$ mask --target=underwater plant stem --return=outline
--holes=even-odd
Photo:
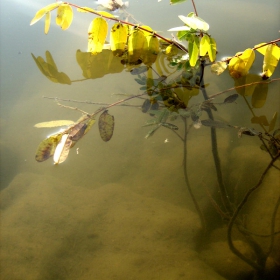
[[[189,182],[187,170],[187,133],[188,135],[187,119],[184,117],[182,117],[184,124],[184,135],[183,139],[184,151],[184,157],[183,161],[184,175],[185,181],[187,188],[195,207],[200,219],[202,231],[205,233],[206,231],[206,222],[204,216],[196,199],[194,195],[191,187]]]
[[[220,159],[219,157],[217,140],[216,129],[213,127],[211,127],[211,136],[212,152],[214,160],[216,171],[219,189],[220,194],[222,202],[226,210],[229,214],[232,213],[232,208],[226,188],[223,181],[223,177],[221,169]],[[203,79],[204,73],[204,63],[202,60],[201,65],[201,71],[200,82],[201,90],[203,94],[205,100],[208,100],[209,98],[205,89],[206,88],[201,86],[204,84],[204,77]],[[214,120],[214,118],[212,112],[210,108],[207,108],[206,111],[208,115],[209,119]]]
[[[264,267],[250,259],[246,257],[234,246],[232,238],[232,231],[233,225],[234,225],[238,215],[250,196],[262,183],[264,178],[273,164],[280,156],[279,154],[278,156],[272,159],[265,170],[262,174],[260,178],[258,183],[253,187],[248,190],[243,199],[239,204],[235,210],[230,220],[228,225],[227,236],[228,243],[231,251],[241,259],[259,272],[262,272],[264,269]]]

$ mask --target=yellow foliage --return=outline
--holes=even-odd
[[[103,18],[99,17],[93,20],[90,25],[88,29],[88,52],[92,52],[90,53],[95,54],[102,52],[103,46],[105,42],[107,34],[108,29],[108,25],[106,21]]]
[[[73,18],[73,12],[71,6],[67,4],[63,4],[59,6],[57,10],[56,24],[58,25],[64,30],[68,29],[72,22]]]
[[[113,25],[113,26],[110,33],[110,39],[111,49],[116,56],[121,56],[124,52],[127,41],[128,32],[127,27],[121,24],[122,23],[117,23]]]

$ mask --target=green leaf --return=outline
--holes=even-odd
[[[208,52],[209,58],[211,62],[214,62],[216,58],[216,42],[214,38],[212,36],[210,39],[210,46]]]
[[[198,59],[199,49],[199,38],[197,36],[193,36],[192,40],[190,41],[189,42],[188,48],[189,52],[189,61],[191,66],[193,67],[195,66]]]
[[[185,0],[170,0],[170,4],[173,5],[171,4],[176,4],[181,3],[187,1]]]
[[[90,53],[95,54],[102,52],[103,46],[105,42],[107,34],[108,29],[108,25],[106,21],[103,18],[99,17],[93,20],[90,25],[88,29],[88,52],[92,52]]]
[[[102,140],[106,142],[110,140],[113,134],[114,128],[114,118],[112,115],[108,114],[108,111],[106,110],[100,115],[99,119],[99,123],[98,123],[100,135],[102,139]]]
[[[206,31],[209,30],[209,24],[202,19],[198,17],[193,13],[189,13],[187,17],[186,17],[182,15],[177,16],[188,26],[193,29],[198,30]]]

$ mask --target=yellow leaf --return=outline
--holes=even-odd
[[[54,120],[56,121],[43,122],[35,124],[34,127],[41,128],[46,128],[62,126],[66,126],[74,124],[74,122],[70,120]]]
[[[208,51],[210,47],[210,37],[206,34],[205,33],[200,42],[200,56],[205,56]]]
[[[254,50],[250,49],[246,49],[240,57],[245,63],[245,71],[248,72],[252,65],[255,59],[255,55]]]
[[[142,30],[142,31],[144,35],[144,36],[148,36],[152,34],[153,33],[148,32],[144,30]],[[153,31],[151,27],[149,26],[140,26],[143,28],[150,31]]]
[[[47,34],[49,30],[50,26],[51,16],[50,12],[47,12],[46,15],[45,22],[45,26],[44,33]]]
[[[30,25],[33,25],[34,24],[42,18],[46,13],[51,11],[58,7],[62,4],[62,1],[58,1],[58,2],[51,4],[41,9],[36,13],[35,17],[31,20]]]
[[[58,164],[64,162],[68,156],[70,148],[71,148],[72,141],[69,137],[69,134],[63,134],[60,140],[55,149],[55,151],[53,156],[54,164]]]
[[[263,55],[265,55],[266,50],[268,45],[267,45],[263,47],[258,48],[257,48],[257,46],[258,47],[263,45],[267,43],[260,43],[260,44],[253,46],[258,49],[256,49],[256,50],[262,54]]]
[[[280,55],[280,49],[277,45],[273,45],[271,44],[267,46],[266,51],[264,56],[263,67],[263,71],[262,75],[263,79],[266,79],[270,77],[273,73],[278,64],[279,59]]]
[[[93,20],[90,25],[88,29],[88,52],[92,52],[90,53],[95,54],[102,52],[103,46],[105,42],[107,34],[108,29],[108,25],[106,21],[103,18],[99,17]]]
[[[48,64],[52,65],[55,70],[58,71],[58,69],[56,65],[50,52],[48,51],[46,51],[46,60]]]
[[[58,25],[64,30],[68,29],[72,22],[73,18],[73,12],[71,6],[67,4],[63,4],[59,6],[57,10],[56,24]]]
[[[208,52],[209,58],[211,62],[214,62],[216,58],[216,42],[214,38],[212,36],[210,39],[210,46]]]
[[[117,23],[113,25],[110,34],[110,39],[111,49],[116,56],[121,56],[124,52],[127,40],[128,32],[127,27],[121,24],[121,23]]]
[[[170,44],[172,45],[167,46],[165,51],[166,55],[170,56],[174,56],[178,54],[178,49],[174,44]]]
[[[159,53],[159,41],[157,37],[152,35],[150,35],[145,37],[145,42],[144,42],[142,58],[145,65],[151,65],[156,61],[158,53]]]
[[[247,75],[235,80],[235,86],[236,90],[240,95],[247,96],[251,96],[255,90],[256,86],[257,86],[257,82],[259,82],[262,80],[260,76],[255,74],[247,74]],[[244,85],[248,85],[249,86],[244,86]],[[249,85],[250,84],[252,85]]]
[[[41,162],[45,161],[46,160],[53,155],[57,146],[57,145],[61,138],[62,134],[55,134],[45,139],[39,144],[35,157],[36,161]]]
[[[237,79],[241,77],[246,76],[253,63],[255,58],[255,54],[253,50],[252,49],[248,49],[244,51],[241,56],[233,57],[230,61],[228,67],[230,75],[234,78]]]
[[[145,37],[143,32],[139,29],[135,29],[129,36],[128,43],[128,57],[129,63],[134,63],[139,59],[141,55],[143,50],[143,46],[145,41]]]
[[[85,12],[83,13],[89,12],[98,13],[98,12],[91,8],[87,7],[81,7],[76,9],[78,10],[76,11],[81,12]]]

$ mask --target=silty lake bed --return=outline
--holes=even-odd
[[[64,32],[54,24],[55,14],[48,35],[44,35],[44,21],[29,25],[36,12],[52,1],[14,1],[1,1],[1,80],[1,116],[0,120],[1,190],[1,279],[253,279],[253,269],[230,251],[227,241],[227,227],[212,201],[219,198],[214,160],[212,156],[210,127],[191,129],[188,135],[187,148],[187,164],[190,184],[203,211],[209,228],[205,237],[201,236],[201,224],[185,183],[183,168],[183,143],[170,129],[160,128],[152,137],[144,139],[151,127],[142,127],[152,116],[141,113],[142,99],[129,102],[140,107],[112,107],[109,111],[115,118],[114,135],[108,143],[101,140],[96,124],[75,146],[64,163],[55,166],[51,159],[41,163],[35,162],[35,154],[39,143],[51,134],[57,132],[59,128],[34,128],[35,123],[63,119],[75,121],[81,116],[80,112],[59,107],[53,99],[47,99],[42,96],[106,103],[116,102],[128,94],[141,94],[140,85],[135,82],[135,77],[128,71],[107,75],[101,78],[85,80],[76,59],[76,50],[87,51],[87,28],[94,16],[75,12],[72,26]],[[217,60],[260,43],[279,39],[279,1],[245,1],[196,1],[197,14],[210,24],[210,33],[217,42]],[[235,129],[216,129],[219,154],[224,181],[235,205],[240,201],[248,189],[256,185],[270,161],[269,154],[260,149],[261,142],[258,137],[243,136],[239,138]],[[261,235],[270,235],[271,219],[279,194],[279,171],[274,168],[265,177],[263,183],[250,199],[244,210],[246,225],[251,231]],[[177,15],[186,15],[193,10],[191,1],[170,7],[169,1],[131,1],[127,10],[140,22],[151,27],[163,36],[170,37],[169,28],[182,25]],[[251,123],[252,114],[245,101],[240,97],[233,103],[219,106],[214,118],[229,124],[260,129],[258,125]],[[31,55],[45,57],[46,50],[50,52],[60,71],[67,73],[73,82],[71,86],[50,82],[38,69]],[[276,128],[279,127],[279,82],[270,83],[265,105],[255,111],[258,116],[265,115],[270,120],[277,111]],[[227,73],[215,77],[206,66],[204,79],[207,93],[211,95],[233,87],[235,82]],[[279,253],[280,241],[279,234],[274,237],[274,246],[265,266],[275,270],[275,280],[280,258]],[[254,259],[254,255],[250,247],[234,228],[233,234],[235,245],[245,256]],[[77,107],[90,113],[98,109],[99,105],[60,102],[65,105]],[[262,56],[258,55],[251,72],[258,75],[262,70]],[[270,248],[270,238],[257,236],[256,240],[266,251]],[[78,1],[71,1],[78,5],[97,8],[96,1]],[[203,97],[201,93],[190,100],[190,105],[202,102]],[[275,215],[275,232],[279,231],[279,208]],[[178,120],[173,123],[179,127],[179,134],[184,128],[183,123]],[[227,95],[221,95],[215,102],[223,102]],[[271,78],[279,78],[279,66]],[[127,14],[118,12],[121,18],[125,18]]]

